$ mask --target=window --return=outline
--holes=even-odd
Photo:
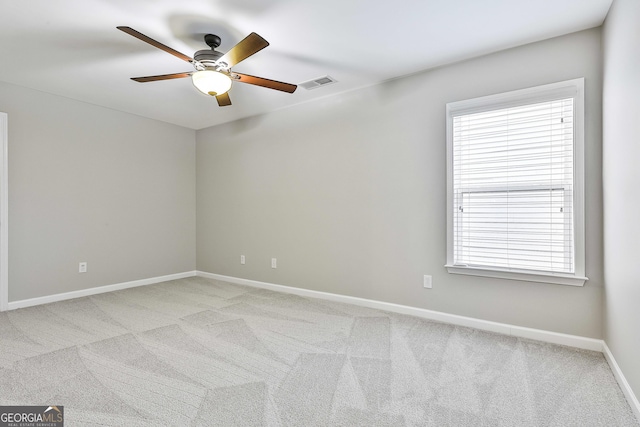
[[[447,104],[448,203],[447,208],[448,243],[447,248],[447,268],[450,273],[464,274],[581,286],[587,280],[584,276],[584,250],[583,107],[584,79],[577,79],[528,89]]]

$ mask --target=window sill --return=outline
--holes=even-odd
[[[498,270],[447,264],[446,267],[449,273],[454,274],[458,274],[487,277],[534,282],[555,284],[575,286],[583,286],[588,278],[569,274],[537,273],[519,270]]]

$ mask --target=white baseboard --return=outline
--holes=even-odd
[[[159,283],[167,281],[196,276],[196,271],[190,271],[188,272],[178,273],[174,274],[144,279],[103,286],[63,293],[28,299],[10,302],[7,305],[7,309],[10,310],[22,308],[71,299],[120,290],[135,287]]]
[[[603,345],[603,353],[619,385],[638,421],[640,421],[640,403],[630,386],[621,370],[608,346],[605,341]]]
[[[398,313],[410,315],[436,321],[519,337],[526,338],[583,349],[601,352],[603,351],[603,340],[596,339],[529,328],[463,316],[403,305],[367,299],[299,288],[216,274],[201,271],[197,271],[197,276],[238,284],[315,298],[351,304]]]

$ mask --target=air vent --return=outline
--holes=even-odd
[[[329,85],[337,82],[338,81],[329,76],[325,76],[301,83],[298,85],[308,90],[319,88],[319,87]]]

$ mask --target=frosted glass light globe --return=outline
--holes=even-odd
[[[198,71],[192,74],[192,81],[194,85],[198,90],[207,95],[216,96],[224,94],[231,88],[232,82],[228,76],[219,72],[211,70],[201,70],[203,71]]]

